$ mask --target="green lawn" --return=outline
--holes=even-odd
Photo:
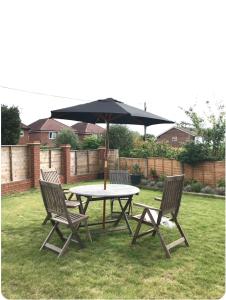
[[[127,232],[115,232],[104,234],[93,235],[93,243],[86,242],[86,247],[81,250],[72,243],[67,253],[59,260],[53,252],[45,250],[40,252],[39,249],[50,228],[50,223],[42,227],[41,223],[46,216],[39,191],[34,190],[28,192],[2,197],[2,293],[6,298],[15,299],[58,299],[93,298],[98,299],[121,298],[190,299],[214,299],[222,297],[224,292],[224,201],[219,199],[197,197],[191,196],[183,196],[179,220],[186,234],[190,244],[189,248],[182,246],[176,248],[172,253],[172,259],[166,259],[158,238],[149,236],[139,239],[135,246],[131,246],[131,238]],[[160,192],[142,190],[139,196],[135,196],[135,201],[146,203],[159,207],[159,202],[152,199]],[[91,219],[101,216],[101,203],[92,203],[87,212]],[[164,230],[168,239],[177,237],[177,230]],[[85,240],[85,234],[82,230],[81,237]],[[135,223],[130,221],[134,229]],[[134,208],[135,213],[140,209]]]

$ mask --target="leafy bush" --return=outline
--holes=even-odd
[[[72,130],[68,129],[62,129],[58,135],[57,136],[55,142],[57,147],[63,144],[70,144],[72,149],[79,149],[79,141],[78,137]]]
[[[194,165],[200,162],[208,160],[213,160],[209,153],[210,148],[209,147],[207,144],[200,144],[202,143],[195,144],[194,142],[190,142],[190,143],[185,144],[183,149],[180,154],[179,152],[178,159],[180,162]]]
[[[150,175],[152,179],[156,181],[159,177],[156,170],[155,169],[151,169],[150,171]]]
[[[98,149],[100,146],[102,142],[101,138],[97,136],[93,135],[89,136],[88,136],[83,139],[82,144],[82,149]]]
[[[215,190],[218,195],[225,195],[225,187],[217,187]]]
[[[132,131],[129,130],[128,127],[120,125],[111,125],[109,129],[109,145],[111,149],[119,149],[119,152],[120,156],[128,156],[130,151],[133,147],[133,140]]]
[[[190,183],[188,186],[187,184],[184,188],[184,191],[188,192],[192,192],[192,187]]]
[[[132,174],[137,175],[141,175],[142,174],[140,166],[138,164],[134,164],[132,167]]]
[[[156,182],[154,181],[150,181],[149,184],[151,186],[155,186]]]
[[[201,189],[201,193],[210,194],[214,194],[215,193],[214,189],[209,186],[206,186]]]
[[[225,180],[224,179],[220,179],[217,184],[217,187],[225,187]]]
[[[197,192],[198,194],[201,190],[203,186],[200,182],[194,182],[191,184],[191,188],[192,192]]]

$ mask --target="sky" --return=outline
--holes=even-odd
[[[205,101],[224,101],[226,94],[226,49],[225,34],[226,22],[225,14],[226,2],[218,0],[159,1],[147,0],[79,0],[67,1],[63,0],[15,1],[7,0],[0,3],[0,94],[1,104],[19,106],[22,123],[28,125],[38,119],[49,117],[51,110],[111,97],[142,109],[147,102],[147,111],[177,122],[186,121],[185,113],[179,107],[186,108],[197,105],[197,110],[201,112],[205,109]],[[148,127],[147,132],[156,135],[173,126],[169,125],[156,125]],[[143,133],[143,126],[132,126],[129,128]],[[75,122],[59,120],[69,126]]]

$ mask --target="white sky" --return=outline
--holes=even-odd
[[[15,105],[20,108],[22,122],[28,124],[40,118],[50,117],[50,110],[71,106],[90,101],[111,97],[142,109],[145,100],[147,104],[147,110],[166,118],[177,121],[185,120],[184,113],[177,107],[181,106],[186,108],[196,102],[201,112],[206,99],[212,102],[225,100],[226,92],[226,34],[225,1],[191,0],[187,1],[179,0],[156,1],[150,0],[93,0],[67,1],[63,0],[13,1],[7,0],[0,3],[0,85],[25,90],[78,99],[77,100],[32,94],[0,88],[1,104]],[[156,125],[148,128],[147,133],[158,134],[173,125]],[[142,133],[144,129],[140,126],[130,127]],[[75,122],[60,120],[67,125]]]

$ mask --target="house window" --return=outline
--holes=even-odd
[[[58,132],[49,132],[49,139],[56,139],[57,133]]]
[[[172,142],[177,142],[177,136],[173,136],[172,138]]]
[[[24,137],[24,130],[21,129],[20,132],[20,137]]]
[[[203,137],[199,136],[197,136],[196,135],[195,140],[196,145],[198,143],[202,143],[203,141]]]

